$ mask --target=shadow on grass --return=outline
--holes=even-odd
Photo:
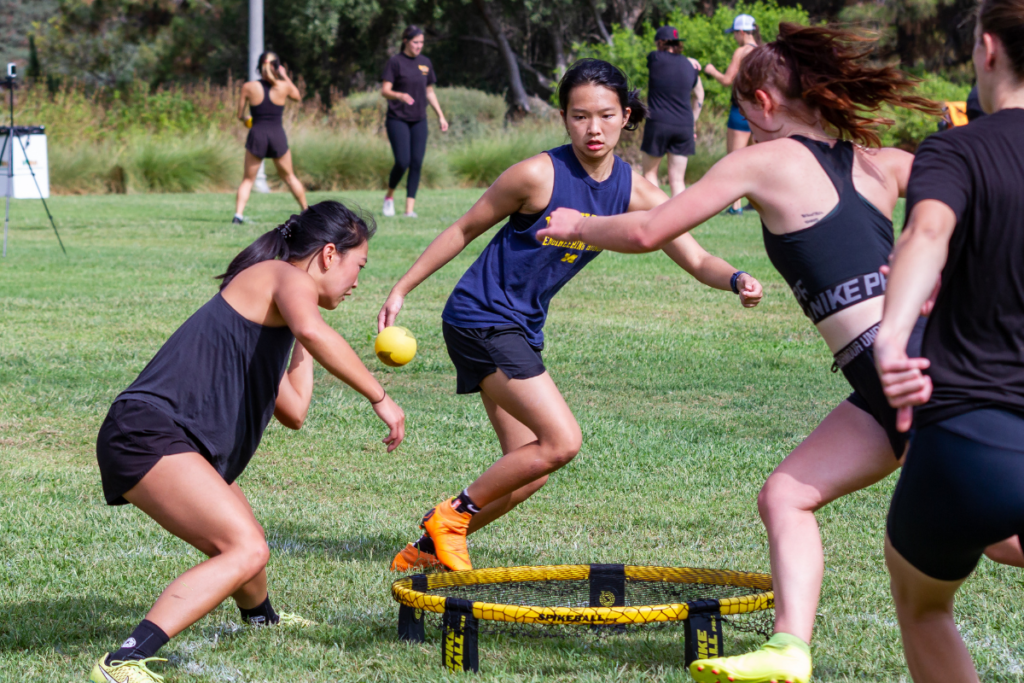
[[[22,650],[37,651],[53,649],[62,654],[85,647],[93,649],[116,646],[146,613],[151,604],[96,595],[77,598],[32,601],[3,605],[3,618],[0,622],[0,650]]]
[[[409,535],[390,534],[362,535],[337,538],[324,534],[324,526],[267,522],[264,526],[268,543],[272,553],[300,555],[319,555],[337,561],[368,561],[379,562],[386,567],[397,552],[414,539]]]

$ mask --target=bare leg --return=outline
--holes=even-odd
[[[279,176],[282,180],[289,188],[294,197],[299,204],[302,210],[308,209],[304,187],[294,173],[293,170],[291,151],[289,150],[281,157],[273,160]]]
[[[747,146],[750,140],[751,136],[750,132],[739,131],[727,128],[726,134],[727,154]],[[731,208],[739,210],[742,206],[742,200],[737,200]]]
[[[496,432],[503,455],[506,455],[518,449],[538,439],[532,431],[501,408],[485,394],[481,392],[481,397],[491,423]],[[527,499],[546,483],[549,476],[545,475],[511,493],[491,502],[472,518],[469,527],[470,534],[499,518]]]
[[[914,683],[977,683],[979,679],[971,658],[955,625],[953,613],[953,597],[963,581],[941,581],[930,577],[916,569],[895,550],[886,535],[885,550],[886,562],[891,578],[891,589],[898,617],[906,660]]]
[[[126,499],[167,530],[211,557],[175,579],[161,595],[146,616],[169,636],[174,636],[207,614],[229,596],[236,595],[250,607],[257,605],[266,597],[265,568],[270,553],[261,528],[240,490],[232,490],[206,460],[198,453],[184,453],[162,458],[138,484],[125,494]],[[262,592],[258,598],[253,595]]]
[[[261,160],[246,149],[245,156],[243,174],[243,179],[238,189],[236,199],[236,208],[235,213],[240,216],[244,215],[244,210],[248,200],[260,166]]]
[[[643,177],[656,187],[660,187],[659,177],[658,173],[662,157],[654,157],[643,152],[642,160],[643,172]]]
[[[416,199],[413,197],[406,197],[406,204],[405,213],[413,213]]]
[[[672,197],[676,196],[685,190],[685,174],[688,161],[687,156],[668,153],[668,178]]]
[[[509,416],[529,429],[538,438],[504,455],[468,487],[468,495],[482,508],[533,483],[568,463],[578,452],[581,446],[582,436],[579,426],[556,386],[547,372],[529,379],[510,379],[499,370],[484,379],[481,385],[482,392]]]
[[[770,475],[758,497],[758,507],[768,533],[771,568],[775,593],[776,622],[775,631],[794,635],[810,643],[824,569],[824,559],[820,536],[814,512],[833,500],[877,482],[895,470],[898,464],[884,431],[868,413],[844,401],[828,415],[816,429]]]
[[[985,552],[986,556],[993,561],[1010,566],[1020,567],[1024,567],[1024,554],[1019,537],[1015,536],[988,547]]]

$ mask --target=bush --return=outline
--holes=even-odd
[[[519,130],[511,129],[501,135],[474,140],[448,152],[448,162],[453,172],[464,184],[479,187],[489,186],[503,172],[512,165],[546,150],[566,143],[567,139],[563,127],[546,126],[533,130]]]
[[[881,132],[882,145],[893,146],[913,151],[924,138],[937,131],[939,117],[917,111],[884,106],[880,115],[893,119],[894,125],[884,127]],[[970,85],[957,84],[933,74],[924,74],[917,88],[917,94],[940,103],[944,101],[965,101],[970,90]]]
[[[237,152],[225,141],[212,138],[184,138],[173,141],[156,139],[140,140],[128,147],[126,163],[132,190],[158,192],[195,192],[201,190],[213,190],[228,187],[235,181]]]

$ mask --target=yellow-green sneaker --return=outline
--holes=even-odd
[[[113,661],[109,664],[105,663],[109,653],[105,653],[93,667],[89,679],[93,683],[163,683],[164,677],[151,671],[147,667],[147,662],[166,662],[166,659],[154,657],[139,660]]]
[[[279,616],[279,621],[277,625],[284,626],[313,627],[318,623],[293,613],[281,612],[277,615]]]
[[[694,661],[690,666],[691,676],[699,683],[808,683],[811,677],[812,667],[809,646],[798,637],[784,633],[777,633],[760,648],[747,654]]]

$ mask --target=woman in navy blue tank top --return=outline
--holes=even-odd
[[[512,509],[543,486],[549,474],[568,463],[580,449],[582,436],[577,422],[545,368],[540,355],[544,342],[543,329],[550,299],[600,251],[580,241],[537,240],[536,235],[554,209],[565,206],[596,216],[650,209],[668,198],[613,153],[623,128],[635,129],[646,111],[618,69],[600,60],[580,60],[565,74],[559,88],[561,111],[571,143],[526,160],[506,170],[464,217],[440,234],[394,287],[379,315],[379,328],[392,325],[408,293],[462,251],[468,243],[505,218],[509,219],[456,286],[442,313],[444,337],[457,372],[457,393],[480,393],[504,455],[456,498],[439,504],[423,518],[424,537],[402,550],[391,565],[397,571],[438,562],[454,570],[471,569],[465,537]],[[667,254],[703,284],[740,293],[745,306],[754,306],[762,296],[759,282],[704,251],[692,238],[685,237],[664,246]]]
[[[292,159],[282,121],[285,103],[289,99],[301,101],[301,93],[290,79],[285,68],[273,52],[267,52],[260,55],[257,68],[260,74],[260,80],[246,83],[242,88],[238,104],[237,116],[240,121],[246,122],[245,107],[249,106],[250,114],[248,121],[251,126],[245,145],[244,176],[236,195],[236,210],[232,223],[244,223],[244,210],[263,160],[269,158],[273,160],[279,177],[288,187],[303,210],[307,208],[304,187],[293,171]]]
[[[131,503],[172,533],[210,557],[172,582],[118,651],[102,656],[92,670],[91,681],[157,681],[146,665],[164,643],[232,596],[245,623],[272,624],[279,620],[269,601],[265,568],[270,554],[263,531],[236,479],[251,459],[272,416],[291,429],[300,429],[306,417],[313,389],[313,360],[367,398],[390,432],[384,441],[392,452],[404,439],[404,415],[342,337],[322,319],[319,308],[332,310],[357,287],[373,228],[340,203],[328,201],[313,206],[258,239],[232,261],[222,279],[221,290],[172,335],[129,388],[116,397],[97,439],[97,453],[106,501],[112,505]]]
[[[684,193],[650,212],[583,220],[578,212],[563,208],[553,214],[549,229],[539,231],[539,239],[578,240],[601,248],[634,253],[654,250],[703,223],[737,200],[747,198],[762,217],[764,246],[835,357],[834,369],[841,369],[854,390],[775,470],[760,491],[757,505],[768,532],[776,614],[775,636],[762,648],[746,655],[694,662],[691,672],[697,681],[790,681],[806,683],[811,674],[810,643],[824,569],[823,551],[814,512],[833,500],[882,480],[899,466],[907,436],[896,429],[896,411],[889,406],[874,370],[871,347],[881,319],[885,277],[882,272],[893,246],[892,212],[907,186],[913,155],[894,148],[868,149],[880,145],[876,127],[885,122],[870,115],[882,103],[934,112],[935,104],[908,94],[914,83],[892,67],[874,67],[867,60],[871,48],[849,32],[782,23],[777,41],[754,49],[739,66],[734,92],[758,144],[727,155]]]

